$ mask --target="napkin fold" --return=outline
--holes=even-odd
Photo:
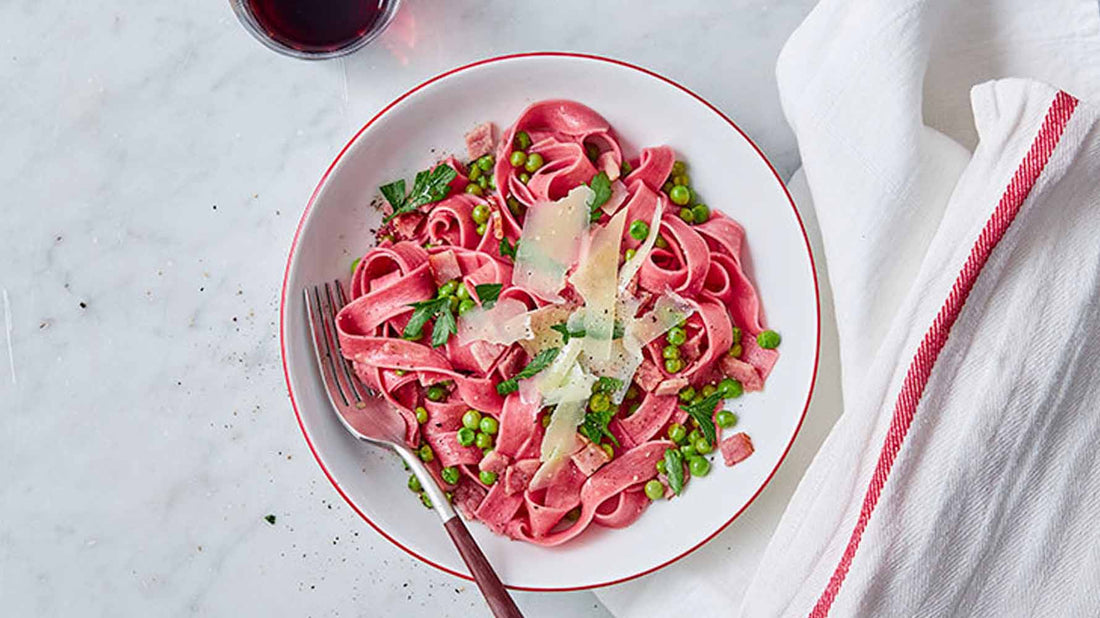
[[[715,540],[732,551],[688,557],[685,564],[598,594],[617,615],[643,616],[705,611],[752,616],[1094,615],[1100,611],[1100,473],[1100,414],[1100,292],[1100,130],[1094,102],[1100,102],[1100,17],[1096,0],[907,0],[824,0],[792,36],[780,56],[777,74],[784,111],[799,143],[804,169],[791,181],[800,209],[816,211],[836,314],[844,411],[804,474],[764,553],[735,549],[760,545],[736,526]],[[756,570],[746,588],[742,574]]]

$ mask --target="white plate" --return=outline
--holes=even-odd
[[[747,394],[731,406],[741,419],[736,429],[750,433],[757,452],[733,469],[716,462],[709,476],[691,483],[679,499],[654,503],[634,525],[615,530],[594,526],[577,539],[558,548],[543,548],[498,537],[476,522],[469,527],[505,583],[513,588],[547,590],[588,588],[620,582],[665,566],[707,542],[744,510],[774,474],[801,425],[816,373],[819,327],[817,288],[809,246],[798,215],[778,176],[756,146],[729,119],[690,91],[649,71],[607,59],[569,54],[529,54],[485,60],[433,78],[396,100],[363,127],[326,171],[304,212],[288,261],[282,303],[282,350],[288,385],[301,428],[323,470],[352,508],[385,537],[418,558],[448,572],[469,578],[468,572],[436,517],[406,489],[406,476],[396,455],[357,442],[346,434],[326,402],[314,370],[301,299],[303,286],[348,275],[350,260],[366,251],[381,216],[368,206],[380,185],[427,167],[445,153],[464,154],[464,133],[486,119],[504,128],[531,102],[549,98],[571,98],[592,107],[611,123],[628,153],[647,145],[669,144],[688,162],[693,183],[710,207],[729,214],[746,228],[750,274],[757,285],[769,326],[782,333],[781,356],[762,393]]]

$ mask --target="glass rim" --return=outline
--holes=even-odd
[[[286,56],[306,60],[322,60],[346,56],[357,51],[374,40],[386,29],[396,16],[401,0],[385,0],[383,13],[365,33],[342,46],[331,50],[313,51],[299,49],[278,40],[265,30],[254,16],[247,0],[228,0],[240,24],[257,40],[269,49]]]

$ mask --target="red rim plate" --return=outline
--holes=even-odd
[[[517,58],[532,57],[552,57],[577,58],[605,62],[643,73],[673,86],[700,102],[736,130],[754,149],[771,171],[790,204],[803,236],[812,271],[815,298],[816,332],[813,369],[805,403],[796,429],[775,467],[750,499],[723,524],[694,546],[661,564],[618,579],[574,587],[542,587],[506,586],[512,590],[547,592],[563,592],[593,589],[626,582],[659,570],[685,557],[704,545],[724,530],[751,505],[773,478],[789,452],[803,425],[817,377],[821,339],[820,295],[815,261],[803,221],[781,177],[761,150],[741,128],[713,105],[683,85],[648,69],[619,60],[591,54],[563,52],[530,52],[498,56],[463,65],[437,75],[417,85],[395,99],[364,124],[344,146],[326,170],[312,193],[300,219],[291,245],[284,274],[280,307],[280,349],[287,389],[296,418],[310,451],[327,478],[346,503],[367,523],[385,539],[418,560],[446,573],[473,582],[471,575],[458,572],[432,561],[410,549],[388,534],[355,505],[325,466],[317,452],[301,418],[289,375],[284,327],[287,298],[287,284],[300,232],[313,204],[333,169],[361,134],[397,104],[427,86],[447,77],[478,66]]]

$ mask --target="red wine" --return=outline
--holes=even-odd
[[[382,15],[386,4],[385,0],[248,0],[249,7],[256,21],[273,38],[283,44],[304,51],[332,51],[347,45],[365,35]]]

